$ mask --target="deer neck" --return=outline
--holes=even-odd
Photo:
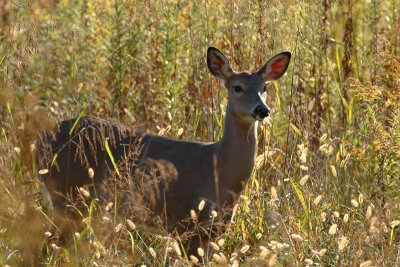
[[[234,201],[234,197],[240,193],[244,185],[250,177],[253,169],[257,150],[257,122],[252,122],[244,121],[231,113],[228,106],[227,112],[225,120],[224,133],[222,138],[219,142],[216,162],[218,172],[216,173],[219,186],[219,199],[218,201],[220,205],[229,204]]]

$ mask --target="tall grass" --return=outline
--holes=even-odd
[[[113,222],[113,209],[90,199],[82,216],[85,226],[66,247],[58,247],[48,232],[53,219],[41,194],[42,186],[32,159],[32,143],[39,132],[52,126],[54,122],[83,113],[119,121],[148,131],[180,139],[212,141],[221,137],[227,95],[223,86],[208,73],[205,62],[206,47],[213,45],[228,54],[234,68],[256,70],[273,54],[283,50],[290,50],[294,56],[286,76],[269,86],[269,104],[273,109],[272,119],[260,132],[258,167],[239,200],[233,219],[226,232],[217,238],[211,251],[205,251],[204,262],[256,265],[395,266],[400,264],[400,146],[400,41],[400,12],[395,1],[257,1],[253,3],[239,0],[205,1],[168,0],[164,1],[107,0],[10,1],[0,4],[0,168],[0,264],[12,266],[31,264],[41,246],[45,247],[44,262],[50,265],[82,263],[89,266],[114,264],[189,265],[169,242],[174,236],[143,226],[134,226],[127,221]]]

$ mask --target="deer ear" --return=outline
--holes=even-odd
[[[291,53],[289,52],[281,52],[275,56],[270,59],[264,66],[257,71],[257,72],[262,78],[265,82],[275,80],[281,77],[286,71],[288,67],[291,57]]]
[[[221,51],[216,48],[212,47],[209,47],[207,51],[207,64],[208,68],[213,75],[220,79],[225,80],[232,76],[233,72],[231,68],[228,60]]]

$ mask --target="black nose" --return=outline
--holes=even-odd
[[[261,104],[257,106],[254,111],[255,115],[261,117],[261,118],[265,118],[269,116],[270,112],[270,110],[265,105],[261,105]]]

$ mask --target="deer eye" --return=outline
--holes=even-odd
[[[233,88],[234,92],[238,93],[243,92],[243,91],[242,87],[238,86],[234,86]]]

